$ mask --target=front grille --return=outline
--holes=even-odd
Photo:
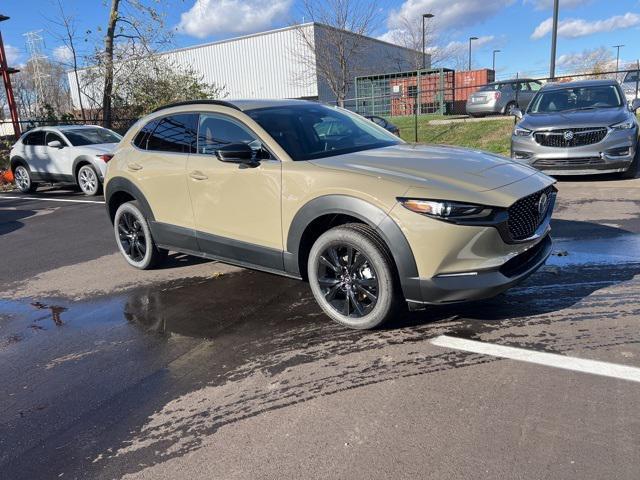
[[[552,203],[553,196],[556,192],[552,185],[540,191],[522,198],[514,203],[508,210],[508,228],[511,239],[517,241],[526,239],[534,235],[538,228],[544,220]],[[547,206],[540,212],[540,200],[543,194],[547,196]]]
[[[542,169],[567,168],[568,167],[585,167],[601,165],[605,163],[605,160],[600,157],[581,157],[577,158],[547,159],[539,159],[532,164],[537,168]]]
[[[552,130],[535,132],[534,137],[536,142],[543,146],[564,148],[577,147],[594,144],[603,140],[607,134],[607,127],[585,127],[583,128],[576,128]]]

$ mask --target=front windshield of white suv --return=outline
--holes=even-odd
[[[623,106],[623,102],[618,88],[614,85],[599,85],[595,86],[591,86],[564,88],[555,88],[551,90],[541,91],[536,95],[529,108],[528,113],[534,114],[539,113],[548,113],[574,111],[595,109],[602,108],[617,108]]]
[[[64,130],[64,134],[73,146],[81,146],[97,144],[118,143],[122,138],[121,136],[112,131],[105,128],[80,128],[76,129]]]

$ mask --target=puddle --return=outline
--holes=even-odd
[[[623,264],[640,263],[640,235],[633,235],[629,234],[608,238],[585,239],[567,238],[554,239],[554,246],[552,256],[547,260],[547,265],[562,267],[578,265],[599,264]]]

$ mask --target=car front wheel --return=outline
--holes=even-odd
[[[89,196],[93,196],[97,195],[100,189],[100,182],[97,174],[94,168],[90,165],[83,165],[78,171],[77,178],[77,182],[80,188],[85,195]]]
[[[141,269],[150,269],[162,262],[166,257],[167,251],[157,247],[152,237],[150,229],[137,201],[133,201],[122,204],[117,210],[114,219],[114,231],[118,247],[127,262],[134,267]]]
[[[19,190],[24,193],[30,193],[34,192],[38,188],[38,184],[32,181],[30,172],[28,167],[22,164],[17,166],[14,170],[14,175],[15,183]]]
[[[374,231],[369,226],[361,224],[347,224],[327,231],[318,238],[311,249],[308,261],[308,275],[311,288],[315,299],[326,314],[335,321],[351,328],[360,329],[372,329],[389,320],[398,312],[403,301],[396,277],[394,263],[386,246]]]

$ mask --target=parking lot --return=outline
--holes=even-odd
[[[54,478],[338,478],[637,479],[640,454],[640,295],[640,180],[568,179],[559,182],[559,201],[553,223],[554,253],[545,267],[521,285],[490,301],[428,309],[399,318],[381,331],[353,331],[334,324],[321,313],[305,283],[175,254],[163,268],[145,273],[128,267],[118,252],[101,197],[88,199],[73,191],[46,188],[33,195],[7,194],[0,196],[1,284],[0,306],[0,477],[13,479]]]

